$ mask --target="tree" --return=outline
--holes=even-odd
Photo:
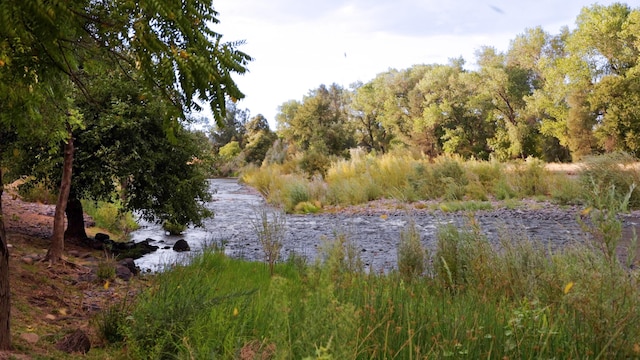
[[[328,88],[322,84],[318,89],[310,91],[304,98],[302,103],[290,102],[283,104],[281,111],[277,118],[282,136],[288,141],[292,142],[302,150],[311,150],[326,155],[344,155],[345,151],[354,146],[355,142],[349,127],[349,123],[347,114],[348,108],[346,92],[342,87],[334,84]]]
[[[640,52],[638,37],[640,11],[630,9],[627,5],[616,3],[608,6],[595,5],[583,8],[576,21],[577,28],[571,33],[565,29],[557,41],[556,54],[548,60],[544,73],[546,81],[542,92],[535,93],[531,103],[548,115],[543,122],[542,131],[558,138],[559,142],[571,151],[571,157],[575,161],[595,151],[608,151],[617,150],[634,151],[639,148],[640,132],[636,116],[640,108],[640,99],[637,95],[639,81],[638,60]]]
[[[414,142],[419,143],[423,151],[432,156],[437,156],[443,152],[451,154],[458,154],[466,158],[473,157],[484,159],[488,158],[490,150],[486,140],[494,135],[495,130],[492,123],[488,121],[490,110],[490,100],[482,96],[482,84],[477,74],[465,72],[460,62],[451,64],[434,66],[424,74],[422,79],[416,86],[416,91],[422,95],[422,115],[414,121]]]
[[[226,97],[243,98],[230,74],[245,72],[250,57],[236,49],[240,42],[222,43],[220,34],[213,31],[209,26],[218,22],[217,14],[208,2],[203,0],[189,0],[180,2],[145,0],[122,2],[117,1],[29,2],[6,0],[0,3],[0,79],[11,77],[19,79],[16,89],[42,89],[50,101],[60,105],[60,112],[72,116],[62,116],[47,129],[52,134],[63,134],[57,139],[64,139],[66,146],[63,176],[60,189],[51,244],[47,258],[53,263],[59,261],[64,245],[64,229],[61,222],[68,195],[73,154],[74,108],[65,101],[66,93],[60,85],[70,81],[81,94],[85,92],[85,77],[101,67],[93,67],[94,62],[111,62],[114,67],[123,63],[128,64],[141,74],[142,83],[161,92],[173,106],[163,119],[165,128],[171,130],[175,121],[191,110],[200,110],[199,101],[210,105],[216,121],[220,121],[224,115]],[[10,348],[8,308],[0,308],[0,348]],[[0,118],[4,125],[20,129],[34,125],[24,121],[15,121],[11,115],[17,110],[3,106]],[[8,96],[13,99],[10,103],[28,103],[39,96],[11,90]],[[0,284],[4,284],[9,273],[2,272]],[[6,247],[5,238],[0,236],[1,245]],[[8,299],[2,298],[0,305],[8,304]],[[0,296],[8,294],[8,287],[6,292],[0,289]]]
[[[86,92],[84,78],[97,68],[92,66],[92,62],[122,62],[133,65],[142,75],[140,80],[151,88],[157,88],[174,106],[165,119],[166,126],[170,129],[170,124],[191,109],[201,110],[195,98],[210,104],[216,121],[221,121],[225,107],[226,95],[236,98],[243,97],[230,76],[231,72],[244,72],[249,57],[234,49],[238,43],[220,44],[221,36],[210,29],[208,24],[217,23],[216,12],[203,0],[193,0],[189,3],[142,1],[125,3],[92,2],[53,3],[49,6],[40,8],[16,2],[3,2],[2,14],[7,26],[2,29],[15,47],[27,43],[32,53],[45,54],[42,59],[32,56],[33,62],[56,75],[68,77],[81,92]],[[72,159],[66,159],[61,185],[52,241],[48,257],[51,262],[59,261],[63,248],[63,225],[61,220],[65,209]],[[67,156],[73,157],[73,129],[67,121],[61,124],[66,133]],[[59,99],[62,94],[53,94]]]
[[[236,141],[243,147],[245,143],[246,130],[245,126],[249,118],[249,111],[240,109],[232,102],[227,102],[226,109],[226,114],[221,124],[219,124],[213,127],[210,132],[210,137],[216,150],[232,141]]]
[[[412,134],[414,127],[414,120],[422,115],[422,101],[421,94],[415,90],[417,84],[431,67],[431,65],[417,65],[408,69],[400,71],[393,69],[377,75],[373,82],[376,89],[381,89],[378,99],[382,106],[382,112],[379,117],[382,126],[389,131],[391,137],[390,146],[409,146],[414,144],[414,140]]]
[[[492,47],[484,47],[477,54],[480,67],[480,75],[484,84],[483,88],[486,94],[491,97],[494,108],[493,115],[497,131],[496,135],[490,144],[499,158],[506,159],[516,157],[525,157],[531,155],[536,155],[532,139],[535,135],[535,119],[527,115],[525,97],[532,93],[535,82],[530,79],[531,73],[526,69],[521,67],[516,63],[507,63],[505,54],[499,53]]]
[[[254,117],[247,123],[245,127],[247,135],[247,143],[243,151],[245,155],[245,161],[248,163],[254,163],[260,165],[264,159],[267,153],[277,138],[277,136],[270,128],[267,120],[263,115],[259,114]]]
[[[353,94],[353,99],[351,103],[351,116],[356,133],[356,140],[359,146],[365,147],[368,151],[376,151],[382,153],[388,152],[392,137],[391,133],[384,126],[381,119],[384,110],[382,104],[378,99],[380,92],[379,83],[370,82],[366,84],[358,84]]]

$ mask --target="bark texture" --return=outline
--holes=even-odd
[[[4,189],[2,179],[2,170],[0,167],[0,350],[11,350],[10,317],[10,293],[9,270],[9,257],[6,234],[4,226],[4,221],[2,209],[2,194]]]
[[[51,264],[57,263],[61,260],[64,249],[64,239],[65,213],[70,191],[72,174],[72,168],[74,153],[74,141],[72,132],[68,123],[67,125],[68,131],[68,138],[64,148],[64,156],[62,178],[54,215],[53,234],[46,258]]]

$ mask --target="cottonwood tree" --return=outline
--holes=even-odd
[[[345,151],[354,146],[355,142],[349,127],[347,95],[345,90],[336,83],[328,87],[322,85],[305,96],[302,103],[292,102],[285,103],[281,107],[281,113],[276,117],[279,124],[279,129],[284,139],[294,144],[300,149],[305,151],[309,150],[326,155],[344,155]]]
[[[210,138],[217,151],[223,146],[233,141],[237,141],[240,146],[243,147],[246,141],[246,130],[245,126],[249,120],[249,111],[245,109],[241,109],[232,101],[228,101],[226,105],[226,114],[220,123],[213,126],[210,131]]]
[[[121,62],[128,63],[140,73],[142,83],[161,92],[173,106],[164,119],[167,129],[190,110],[200,110],[199,101],[210,105],[216,121],[224,117],[226,96],[237,98],[243,97],[230,75],[245,72],[250,57],[236,49],[241,43],[223,43],[220,35],[209,27],[218,22],[217,15],[210,2],[202,0],[189,0],[180,2],[143,0],[123,2],[116,1],[26,2],[15,0],[5,0],[0,3],[0,79],[12,78],[19,79],[15,89],[27,89],[27,93],[11,90],[3,97],[10,98],[8,105],[2,105],[2,125],[18,129],[33,126],[32,118],[28,117],[25,121],[14,120],[11,115],[17,111],[15,105],[21,104],[37,112],[31,93],[42,90],[40,96],[59,105],[61,116],[47,128],[53,140],[63,139],[65,144],[63,172],[54,221],[53,235],[47,257],[52,264],[60,260],[64,246],[64,213],[70,187],[74,148],[74,126],[81,126],[81,116],[67,99],[63,84],[69,82],[84,94],[84,76],[99,67],[93,67],[93,62],[110,62],[116,66]],[[0,349],[10,348],[8,271],[0,273]],[[8,260],[5,235],[0,230],[0,270],[8,268]]]
[[[260,165],[265,158],[267,153],[277,139],[277,135],[270,129],[267,119],[263,115],[259,114],[248,121],[245,126],[247,137],[247,142],[243,150],[245,157],[245,161],[248,163],[253,163]]]
[[[357,144],[363,147],[370,151],[375,151],[380,153],[384,153],[388,151],[393,137],[390,131],[386,129],[381,120],[382,115],[384,111],[382,104],[378,98],[380,92],[379,83],[370,82],[366,84],[357,84],[353,92],[351,104],[351,117],[355,131]]]
[[[484,159],[488,158],[490,150],[487,141],[495,132],[494,124],[490,121],[490,99],[482,95],[482,82],[478,75],[464,70],[461,63],[454,63],[443,65],[434,66],[426,72],[415,88],[421,95],[423,111],[422,116],[414,120],[414,141],[420,141],[422,145],[421,149],[429,154],[438,155],[442,153],[457,154],[466,158],[473,157]]]

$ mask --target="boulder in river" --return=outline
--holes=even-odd
[[[189,251],[191,250],[189,245],[186,240],[182,239],[180,239],[174,244],[173,249],[175,251],[180,252]]]

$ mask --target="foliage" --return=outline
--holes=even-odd
[[[132,213],[130,212],[124,212],[117,204],[98,201],[99,202],[85,200],[83,202],[83,209],[95,222],[97,227],[107,230],[111,233],[126,236],[128,233],[137,229],[138,225]]]
[[[329,87],[322,85],[317,89],[312,91],[304,98],[302,103],[294,102],[284,104],[281,108],[281,112],[276,118],[282,137],[305,151],[312,149],[319,155],[339,155],[355,145],[347,118],[347,99],[345,90],[336,84],[333,84]],[[308,169],[314,171],[321,168],[315,166]]]
[[[210,131],[210,139],[215,149],[221,150],[220,148],[232,142],[236,142],[241,149],[246,142],[246,126],[249,116],[248,110],[239,109],[234,102],[228,101],[226,104],[227,113],[220,124],[214,124]]]
[[[163,222],[162,225],[162,229],[164,230],[171,235],[179,235],[183,233],[186,230],[187,226],[167,220],[167,221]]]
[[[383,154],[398,148],[408,148],[432,157],[456,155],[466,159],[493,159],[504,161],[533,157],[551,161],[578,161],[587,156],[601,152],[624,151],[636,153],[640,146],[640,130],[634,117],[638,112],[639,57],[640,11],[625,4],[616,3],[605,6],[596,4],[584,8],[577,17],[575,29],[563,28],[556,34],[550,34],[540,27],[525,29],[512,40],[506,51],[500,51],[490,46],[482,46],[475,54],[476,69],[470,71],[462,58],[451,59],[445,64],[416,65],[406,69],[393,69],[380,73],[369,82],[353,84],[351,91],[322,85],[308,93],[301,101],[291,100],[281,105],[277,116],[279,136],[304,152],[312,147],[332,155],[346,155],[345,151],[356,145],[368,152]],[[344,134],[354,135],[347,142]]]
[[[97,266],[96,275],[100,281],[110,281],[115,279],[116,273],[116,262],[112,257],[106,256],[106,258],[99,261]]]
[[[244,153],[246,162],[250,163],[261,164],[277,138],[276,134],[272,132],[267,121],[263,116],[259,114],[253,118],[246,124],[247,136],[247,143],[243,151]]]
[[[547,181],[546,180],[549,176],[544,163],[539,160],[533,158],[529,158],[524,162],[513,163],[512,168],[508,170],[509,172],[508,180],[509,184],[518,196],[523,197],[529,197],[539,195],[547,195],[549,190]]]
[[[226,144],[220,148],[218,152],[222,159],[226,161],[230,161],[241,153],[241,150],[239,142],[235,141],[231,141]]]

